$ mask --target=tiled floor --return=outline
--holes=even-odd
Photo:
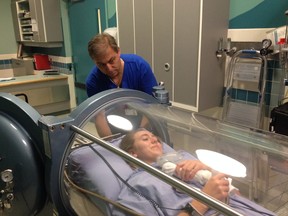
[[[285,216],[288,215],[288,176],[287,174],[279,173],[281,172],[271,170],[269,176],[269,183],[267,191],[268,191],[267,194],[270,195],[265,197],[262,202],[265,207],[272,210],[272,211],[277,213],[277,215]]]

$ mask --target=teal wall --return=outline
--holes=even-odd
[[[70,28],[68,14],[68,9],[67,1],[65,0],[60,0],[61,7],[62,23],[63,32],[64,38],[64,43],[65,51],[64,49],[65,55],[66,56],[72,56],[71,41]]]
[[[285,11],[288,10],[288,0],[230,0],[230,12],[229,27],[230,29],[253,28],[273,28],[282,26],[286,24],[288,17],[285,16]]]

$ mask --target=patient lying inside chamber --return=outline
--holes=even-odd
[[[239,212],[245,215],[275,215],[260,206],[255,207],[255,203],[245,199],[235,193],[229,193],[233,190],[238,190],[230,184],[227,174],[218,173],[212,176],[211,168],[209,168],[191,155],[187,154],[187,160],[181,160],[174,166],[170,163],[165,168],[165,155],[163,158],[163,151],[162,144],[158,138],[148,131],[144,129],[140,129],[137,131],[128,133],[123,139],[119,147],[133,156],[153,166],[161,165],[164,171],[174,175],[193,186],[198,188],[207,194],[223,202],[230,196],[230,206]],[[142,206],[146,202],[141,195],[135,196],[135,192],[128,190],[130,186],[137,189],[145,194],[146,199],[152,203],[154,209],[151,208],[149,215],[189,215],[184,208],[189,203],[199,215],[211,215],[215,213],[212,209],[200,202],[189,197],[185,194],[177,190],[160,180],[139,168],[127,179],[129,186],[121,190],[118,201],[124,205],[139,211],[134,205]],[[146,205],[145,210],[150,209]]]
[[[125,181],[121,181],[113,174],[110,176],[103,176],[95,181],[95,177],[100,174],[95,165],[93,173],[93,165],[86,164],[93,154],[84,156],[78,153],[72,153],[69,159],[73,165],[70,169],[70,175],[76,184],[98,192],[122,205],[139,213],[145,215],[160,215],[164,216],[175,215],[191,215],[187,209],[187,204],[191,205],[197,214],[202,215],[214,215],[216,212],[212,209],[152,175],[142,169],[131,164],[127,165],[122,159],[115,155],[112,163],[116,164],[115,171],[120,172],[120,176]],[[175,161],[171,164],[165,165],[165,153],[174,151],[150,132],[144,129],[137,129],[139,130],[128,133],[122,140],[119,147],[133,156],[178,178],[190,185],[223,202],[229,197],[229,205],[236,211],[245,215],[253,216],[260,215],[275,215],[274,213],[235,193],[231,193],[231,191],[238,191],[230,183],[227,175],[220,173],[212,174],[211,169],[189,154],[184,152],[181,153],[181,159]],[[120,209],[110,206],[105,209],[107,215],[128,215]],[[105,172],[110,168],[105,167]],[[92,186],[92,182],[98,186]],[[78,168],[81,163],[81,169]],[[100,181],[105,178],[104,182]],[[120,163],[122,167],[119,167]]]

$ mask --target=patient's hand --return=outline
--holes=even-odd
[[[196,173],[200,170],[212,170],[207,166],[203,164],[203,163],[198,160],[185,160],[180,162],[179,162],[176,167],[175,173],[178,177],[184,181],[188,181],[193,179]]]
[[[215,198],[221,201],[223,201],[227,198],[229,191],[229,182],[227,179],[227,175],[220,173],[216,175],[211,177],[206,184],[202,190],[202,191]]]

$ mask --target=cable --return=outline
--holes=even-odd
[[[195,125],[197,127],[201,129],[205,129],[209,132],[213,133],[213,131],[206,126],[197,119],[194,112],[193,111],[191,115],[192,115],[191,121],[192,119],[192,121]],[[198,123],[199,126],[197,126]]]
[[[123,179],[113,168],[105,158],[91,145],[88,146],[93,150],[91,151],[93,151],[101,158],[113,173],[116,177],[130,189],[137,194],[142,197],[146,199],[153,207],[156,211],[159,216],[160,216],[160,215],[157,208],[159,208],[159,206],[154,200],[150,199],[143,195],[134,188]]]
[[[64,174],[66,179],[68,180],[69,184],[78,190],[84,193],[94,196],[119,208],[120,209],[124,210],[132,215],[137,216],[144,216],[136,212],[127,208],[127,207],[121,205],[116,202],[113,201],[107,198],[96,193],[85,189],[80,187],[73,182],[68,176],[67,172],[65,170]]]

